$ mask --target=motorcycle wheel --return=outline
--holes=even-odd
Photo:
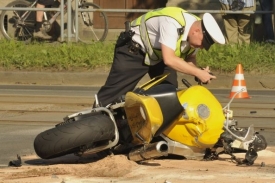
[[[107,116],[100,113],[95,114],[97,115],[92,114],[92,115],[84,118],[80,118],[79,120],[71,122],[65,122],[64,124],[58,125],[54,128],[45,131],[37,135],[34,141],[34,148],[37,155],[43,159],[49,159],[54,158],[73,153],[81,152],[82,147],[92,147],[94,143],[99,142],[113,140],[115,132],[115,128],[113,123],[111,119]]]

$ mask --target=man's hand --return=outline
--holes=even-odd
[[[215,79],[216,79],[216,75],[215,77],[210,71],[209,66],[205,67],[207,68],[202,68],[200,72],[199,71],[197,76],[195,76],[195,79],[198,83],[200,80],[203,84],[207,84],[210,83],[210,80]]]

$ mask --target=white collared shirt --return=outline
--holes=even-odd
[[[177,42],[179,38],[178,29],[182,27],[181,26],[176,20],[170,17],[166,16],[161,16],[157,17],[153,17],[146,21],[146,24],[150,40],[151,43],[154,49],[160,49],[162,44],[172,49],[172,50],[176,50]],[[190,48],[190,46],[187,40],[188,34],[191,26],[196,20],[196,18],[188,13],[184,13],[184,17],[186,22],[185,29],[183,35],[183,42],[181,47],[182,51],[186,50]],[[133,37],[133,40],[138,43],[142,46],[142,50],[145,50],[142,42],[140,36],[139,26],[136,27],[132,28],[132,30],[136,32],[135,33]]]

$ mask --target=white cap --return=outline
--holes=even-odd
[[[203,16],[202,21],[203,40],[203,42],[202,42],[204,49],[208,50],[212,44],[216,43],[221,44],[225,44],[225,39],[223,34],[219,26],[214,18],[211,14],[207,13],[206,12]]]

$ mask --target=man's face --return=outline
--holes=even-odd
[[[201,49],[203,48],[202,44],[203,38],[203,34],[201,30],[202,29],[196,28],[198,29],[195,29],[190,32],[189,33],[188,37],[188,41],[191,47],[194,48],[201,48]]]

